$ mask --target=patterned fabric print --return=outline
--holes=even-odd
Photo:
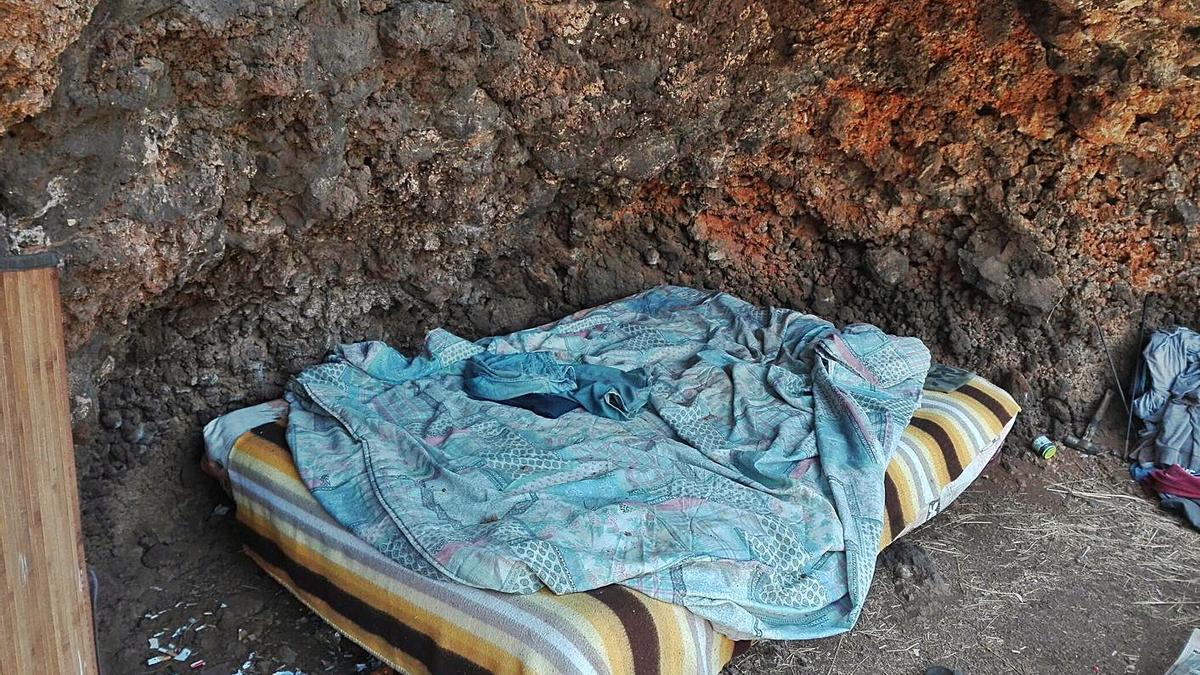
[[[569,467],[569,463],[543,448],[536,447],[512,429],[494,421],[488,421],[477,426],[478,437],[485,442],[488,449],[481,456],[486,464],[503,473],[510,481],[513,476],[520,474],[563,471]]]
[[[896,401],[883,399],[873,396],[868,396],[852,391],[847,394],[852,398],[858,408],[867,414],[875,426],[875,432],[881,435],[887,434],[888,438],[880,439],[888,446],[893,446],[904,428],[889,425],[887,420],[893,420],[904,413],[906,409]]]
[[[804,570],[811,562],[804,549],[804,545],[791,526],[777,518],[767,515],[758,515],[756,519],[760,529],[770,535],[761,537],[750,535],[750,546],[756,558],[777,574],[786,574]]]
[[[756,585],[756,596],[763,603],[793,608],[801,608],[813,610],[819,609],[825,605],[827,601],[824,590],[818,581],[807,577],[783,574],[772,571],[762,575]]]
[[[536,540],[526,540],[511,545],[511,549],[519,559],[525,562],[552,591],[562,594],[579,591],[572,580],[562,555],[556,547],[548,542]]]
[[[916,339],[890,337],[867,325],[838,330],[815,318],[782,309],[765,310],[724,294],[663,286],[541,328],[465,343],[440,330],[430,335],[423,354],[410,360],[380,343],[341,346],[329,362],[306,370],[289,387],[290,441],[300,476],[332,487],[313,494],[335,519],[394,557],[404,539],[439,573],[470,586],[513,592],[590,590],[621,582],[662,600],[681,603],[729,635],[793,639],[820,637],[851,628],[865,598],[884,514],[884,470],[919,399],[929,354]],[[623,369],[644,368],[653,378],[651,402],[635,418],[621,422],[575,410],[551,420],[501,403],[472,400],[462,390],[463,360],[480,351],[502,354],[551,349],[557,358]]]
[[[442,366],[449,366],[481,353],[483,349],[442,329],[434,329],[427,340],[427,347],[430,353],[434,355]]]
[[[861,392],[855,391],[847,392],[854,400],[857,405],[863,409],[875,412],[882,419],[888,419],[903,413],[908,408],[903,403],[894,399],[866,395]]]
[[[348,385],[344,382],[345,375],[351,370],[346,364],[334,362],[311,370],[312,375],[309,381],[309,385],[323,385],[339,389],[346,390]]]
[[[634,350],[649,350],[673,346],[658,330],[642,328],[635,326],[621,326],[617,333],[622,339],[622,348]]]
[[[510,575],[505,579],[504,586],[510,593],[522,595],[526,595],[538,592],[544,587],[542,579],[533,571],[527,567],[520,568],[514,567]]]
[[[909,374],[900,355],[888,345],[873,352],[862,359],[864,364],[881,382],[885,386],[904,380]]]
[[[783,393],[795,397],[799,397],[811,392],[811,384],[803,377],[797,374],[785,371],[781,369],[773,372],[776,387]]]
[[[707,419],[708,415],[697,405],[686,407],[678,405],[669,404],[663,406],[659,412],[662,418],[670,424],[681,438],[708,456],[718,450],[728,447],[728,441],[713,424]]]
[[[757,513],[766,508],[768,499],[762,493],[743,488],[731,482],[715,482],[692,477],[675,479],[654,494],[650,501],[659,503],[676,499],[695,499],[710,502],[717,502],[729,505],[750,513]]]
[[[602,316],[591,315],[578,320],[568,321],[557,325],[550,331],[555,334],[562,334],[580,332],[598,326],[602,325],[608,320]]]
[[[380,552],[409,570],[433,579],[445,579],[445,576],[432,566],[406,541],[397,540],[393,538],[382,543],[378,548]]]

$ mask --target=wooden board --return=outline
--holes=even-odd
[[[56,268],[13,263],[0,266],[0,514],[0,674],[39,673],[93,675],[97,670],[88,579],[84,561],[69,407],[66,365]]]

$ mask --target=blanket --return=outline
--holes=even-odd
[[[830,635],[853,627],[869,586],[884,516],[884,470],[917,404],[930,357],[919,340],[890,337],[870,325],[851,325],[839,331],[826,321],[785,309],[762,309],[726,294],[664,286],[537,328],[470,342],[438,329],[429,334],[423,354],[410,359],[380,342],[341,346],[327,362],[302,372],[289,386],[289,439],[298,471],[313,495],[337,521],[401,565],[427,576],[512,593],[583,591],[617,583],[696,612],[731,637],[804,639]],[[649,399],[635,416],[610,418],[579,408],[549,418],[523,407],[472,397],[464,390],[464,376],[473,358],[538,352],[556,360],[645,373]]]

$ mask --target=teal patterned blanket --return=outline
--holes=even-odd
[[[300,474],[316,498],[340,523],[401,564],[429,576],[500,591],[570,593],[617,583],[692,610],[732,637],[803,639],[832,635],[853,627],[869,587],[882,526],[884,470],[919,400],[930,355],[917,339],[891,337],[868,324],[838,329],[826,321],[786,309],[757,307],[726,294],[666,286],[579,313],[550,325],[470,342],[439,329],[429,333],[423,353],[411,359],[378,341],[340,346],[326,362],[303,371],[289,386],[289,440]],[[606,367],[637,374],[628,396],[645,395],[646,402],[627,419],[605,417],[579,406],[553,417],[500,401],[471,398],[463,388],[471,362],[522,363],[499,356],[522,354],[540,363],[526,374],[495,371],[523,394],[547,384],[570,390],[571,364]]]

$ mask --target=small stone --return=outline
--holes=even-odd
[[[430,49],[460,42],[469,26],[468,16],[456,10],[454,6],[448,4],[424,2],[420,3],[402,4],[380,15],[378,36],[385,53],[390,55],[424,49]]]
[[[958,325],[951,325],[949,331],[950,351],[961,360],[965,359],[970,353],[972,349],[973,343],[969,334]]]
[[[154,544],[145,550],[141,557],[141,561],[144,566],[151,569],[158,569],[171,566],[178,562],[178,556],[174,550],[167,544],[159,542]]]
[[[1043,402],[1044,409],[1051,418],[1068,424],[1071,418],[1069,405],[1063,399],[1051,397],[1045,399]]]
[[[655,266],[660,260],[660,255],[656,248],[648,248],[643,254],[643,258],[647,265]]]
[[[125,426],[122,432],[122,436],[128,443],[140,443],[145,437],[145,431],[144,424],[139,422],[140,423]]]
[[[866,260],[868,268],[872,275],[887,286],[895,286],[903,282],[909,276],[911,269],[908,257],[894,249],[885,249],[867,252]]]
[[[1195,202],[1185,197],[1181,197],[1174,202],[1171,215],[1174,220],[1188,226],[1192,226],[1200,222],[1200,211]]]
[[[100,421],[103,427],[110,430],[119,429],[122,425],[122,417],[116,410],[106,410],[101,416]]]
[[[298,653],[293,649],[286,645],[280,647],[278,654],[278,659],[285,664],[293,664],[298,658]]]
[[[71,404],[70,408],[72,423],[77,424],[89,418],[94,408],[94,401],[90,396],[82,395],[74,395],[71,399]]]
[[[819,315],[826,316],[833,314],[836,310],[836,296],[834,292],[830,287],[821,285],[813,288],[811,299],[812,307],[814,312]]]
[[[1008,264],[998,256],[989,256],[980,260],[976,268],[981,279],[987,288],[1006,286],[1010,280]]]
[[[1007,389],[1017,404],[1023,408],[1028,408],[1032,400],[1032,389],[1028,379],[1020,370],[1012,369],[1007,372],[1006,379]]]
[[[930,592],[943,592],[946,588],[946,583],[929,553],[918,544],[905,541],[897,541],[887,548],[878,557],[879,566],[891,573],[898,595],[907,601],[911,601]]]
[[[1062,284],[1056,277],[1043,277],[1025,276],[1018,279],[1014,287],[1014,299],[1020,308],[1028,314],[1036,315],[1045,314],[1052,310],[1062,296],[1064,291]]]
[[[258,594],[248,591],[243,591],[223,600],[226,605],[221,617],[221,625],[235,625],[261,612],[264,608],[265,604]]]

